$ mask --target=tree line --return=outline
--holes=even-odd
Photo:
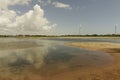
[[[97,34],[93,34],[91,35],[88,34],[84,35],[0,35],[0,37],[120,37],[120,34],[107,34],[101,35]]]

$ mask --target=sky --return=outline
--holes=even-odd
[[[70,35],[87,34],[114,34],[115,32],[115,25],[117,28],[117,33],[120,34],[120,0],[0,0],[0,35],[11,35],[26,34],[30,34],[49,35],[65,35],[72,34]]]

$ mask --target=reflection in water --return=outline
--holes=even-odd
[[[97,52],[87,51],[82,49],[65,46],[61,45],[58,43],[53,43],[52,41],[50,42],[46,40],[45,41],[41,40],[36,40],[32,39],[34,40],[29,40],[28,42],[23,40],[18,40],[14,42],[5,42],[4,41],[5,45],[0,45],[0,49],[4,49],[2,50],[0,50],[0,80],[5,78],[7,80],[6,78],[9,78],[13,80],[17,80],[18,78],[22,78],[19,80],[33,80],[31,76],[38,75],[39,75],[38,79],[35,80],[41,80],[40,78],[46,75],[51,75],[56,73],[60,73],[61,71],[68,70],[75,68],[87,68],[92,66],[96,66],[103,65],[107,63],[110,63],[112,60],[111,56],[108,55],[108,54]],[[11,78],[14,76],[14,79]],[[8,45],[8,46],[6,45],[7,43]],[[5,74],[7,75],[2,75]],[[2,47],[3,46],[5,47]]]

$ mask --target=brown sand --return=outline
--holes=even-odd
[[[76,42],[74,43],[70,43],[66,44],[66,45],[78,47],[90,50],[97,51],[101,51],[109,54],[113,57],[114,61],[112,64],[100,66],[101,67],[94,67],[90,68],[92,67],[85,69],[87,68],[80,69],[82,68],[76,68],[72,70],[67,71],[63,71],[62,73],[49,76],[46,76],[46,79],[43,80],[120,80],[120,53],[119,55],[120,51],[120,44],[110,43],[106,42],[102,43],[104,42],[80,42],[76,43]]]
[[[78,47],[90,50],[96,51],[100,51],[108,53],[113,57],[114,61],[114,63],[109,65],[106,65],[101,67],[90,69],[84,71],[84,73],[80,72],[79,70],[75,72],[76,71],[73,71],[73,75],[76,74],[76,76],[73,76],[77,78],[72,79],[73,77],[72,75],[68,73],[70,78],[69,80],[120,80],[120,44],[115,43],[101,42],[80,42],[76,43],[70,43],[66,45]],[[65,80],[64,78],[63,80]],[[66,80],[68,80],[67,78]]]

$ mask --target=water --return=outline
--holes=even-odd
[[[70,42],[107,42],[116,43],[120,43],[120,39],[116,39],[112,38],[113,39],[107,38],[49,38],[47,39],[57,41]]]
[[[35,80],[43,80],[41,79],[49,75],[51,75],[58,74],[62,72],[71,70],[77,68],[83,69],[84,68],[88,68],[96,66],[100,66],[111,63],[113,60],[111,56],[106,53],[94,51],[90,51],[83,49],[82,49],[75,47],[66,46],[62,43],[65,41],[62,42],[53,40],[49,40],[37,38],[36,39],[28,38],[19,39],[15,38],[1,38],[0,41],[0,80],[4,79],[9,80],[7,79],[18,80],[16,79],[25,80],[34,80],[36,79],[31,76],[37,76],[38,79]]]

